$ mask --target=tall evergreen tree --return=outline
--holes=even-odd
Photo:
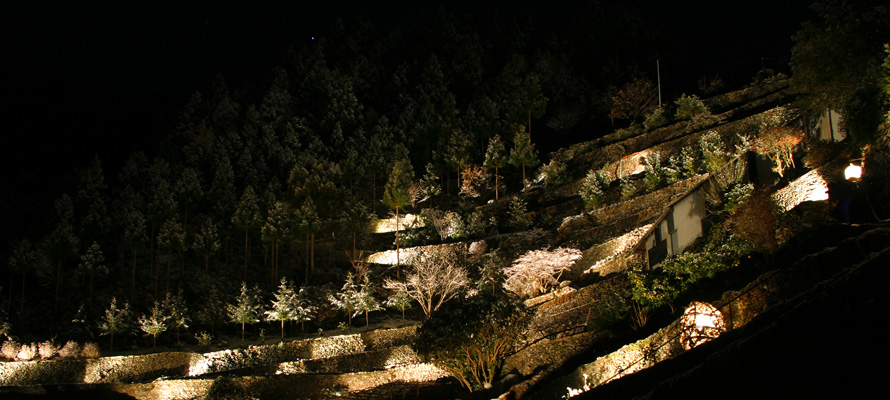
[[[537,151],[534,147],[530,140],[530,134],[521,127],[517,126],[514,138],[514,145],[510,155],[510,163],[515,166],[522,167],[523,175],[523,186],[527,185],[526,167],[534,167],[539,163]]]
[[[250,258],[250,231],[254,228],[261,222],[261,218],[259,209],[258,198],[254,192],[253,187],[248,185],[244,191],[232,219],[232,223],[240,230],[244,231],[244,279],[246,280],[248,262]]]
[[[496,200],[499,199],[499,168],[505,166],[509,160],[509,158],[503,143],[501,140],[500,135],[496,135],[490,139],[485,155],[484,166],[486,167],[495,169],[495,188]]]
[[[185,233],[179,223],[175,219],[170,219],[161,226],[158,236],[158,243],[159,249],[165,250],[167,254],[166,279],[165,293],[170,293],[170,280],[172,257],[174,252],[180,253],[184,248],[185,244]],[[156,277],[156,293],[157,291],[159,273]]]
[[[105,258],[98,243],[94,241],[81,257],[79,265],[75,272],[81,276],[86,276],[88,283],[88,301],[92,301],[93,297],[93,287],[94,281],[97,275],[106,274],[108,270],[105,264]]]
[[[211,218],[207,217],[203,222],[199,231],[195,235],[192,247],[197,255],[201,256],[204,260],[204,269],[206,273],[208,270],[210,257],[218,253],[220,247],[220,243],[216,225]]]
[[[411,189],[413,178],[413,170],[409,161],[405,159],[398,161],[394,164],[388,181],[385,186],[383,200],[384,204],[394,210],[396,214],[396,232],[397,278],[400,274],[400,262],[399,258],[400,238],[400,210],[411,203],[412,198],[411,193]]]
[[[14,246],[11,254],[8,259],[8,265],[10,269],[10,277],[9,302],[12,303],[12,297],[13,273],[19,273],[22,277],[20,295],[21,299],[20,304],[20,313],[24,312],[26,280],[27,275],[33,272],[37,264],[37,252],[33,244],[28,239],[24,239],[17,242]]]

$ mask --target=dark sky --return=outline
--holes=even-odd
[[[0,199],[5,210],[39,196],[31,192],[53,192],[71,179],[64,173],[86,165],[94,154],[99,154],[109,175],[133,150],[156,148],[162,127],[169,126],[192,92],[206,88],[215,74],[222,72],[232,88],[250,82],[271,69],[284,55],[289,46],[300,46],[325,30],[334,16],[365,15],[377,26],[385,26],[437,8],[432,2],[394,3],[390,2],[226,1],[28,1],[0,6],[0,130],[0,155],[5,192],[18,194]],[[770,2],[759,0],[744,2],[659,2],[632,0],[617,3],[633,6],[658,29],[669,33],[679,55],[676,67],[718,71],[757,62],[760,57],[787,65],[791,34],[799,28],[810,1]],[[503,15],[534,15],[556,25],[576,11],[577,2],[443,2],[457,14],[496,6]],[[620,40],[620,31],[615,37],[603,40]]]

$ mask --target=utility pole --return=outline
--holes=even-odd
[[[658,100],[659,108],[662,104],[661,85],[660,80],[660,60],[656,59],[657,71],[657,76],[658,96]]]

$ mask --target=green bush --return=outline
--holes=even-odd
[[[704,160],[705,168],[710,172],[715,172],[728,162],[732,157],[732,153],[726,149],[724,141],[717,132],[712,130],[702,135],[699,140],[699,144]]]
[[[645,168],[645,179],[646,185],[649,191],[653,191],[659,189],[664,185],[665,181],[666,170],[661,165],[659,153],[655,152],[641,158]]]
[[[595,209],[601,207],[604,199],[604,187],[601,176],[598,171],[590,170],[585,178],[582,182],[581,189],[579,190],[579,194],[582,198],[587,209]]]
[[[544,185],[551,186],[559,185],[565,182],[567,177],[565,172],[566,170],[566,164],[556,160],[552,160],[541,168],[541,173],[544,179]]]
[[[683,94],[679,99],[675,101],[676,107],[677,107],[675,117],[680,120],[696,120],[702,117],[710,114],[710,112],[702,101],[695,95],[689,95]]]
[[[631,179],[622,178],[620,179],[621,197],[622,200],[627,200],[633,198],[637,192],[637,188],[634,183]]]
[[[531,224],[531,219],[527,212],[527,207],[525,201],[521,198],[517,196],[514,196],[511,201],[509,210],[508,211],[508,217],[510,226],[515,229],[520,230],[527,229]]]
[[[645,117],[643,124],[645,130],[650,131],[662,126],[666,125],[669,121],[669,114],[663,106],[657,106],[654,110]]]
[[[660,264],[660,268],[652,270],[639,266],[628,271],[633,290],[633,300],[643,308],[650,311],[668,305],[673,311],[675,300],[701,280],[714,277],[718,273],[738,266],[742,258],[746,257],[754,251],[754,247],[746,241],[738,237],[732,235],[725,239],[706,243],[699,251],[690,251],[668,257]]]

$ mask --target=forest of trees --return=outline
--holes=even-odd
[[[196,313],[212,300],[208,297],[234,298],[242,281],[272,294],[282,277],[304,285],[340,284],[367,235],[370,219],[429,207],[450,208],[455,201],[480,202],[520,190],[539,161],[538,143],[551,150],[574,135],[606,120],[612,88],[639,75],[638,50],[596,40],[597,33],[618,25],[628,34],[642,37],[648,34],[618,9],[592,9],[558,37],[533,21],[494,16],[453,16],[444,11],[402,26],[376,27],[363,18],[335,22],[327,34],[307,47],[290,51],[266,79],[233,89],[220,74],[204,90],[194,92],[155,154],[133,153],[118,171],[109,170],[97,155],[86,169],[76,171],[72,190],[57,196],[42,234],[12,242],[4,259],[9,278],[2,283],[4,318],[18,336],[54,334],[85,341],[99,335],[98,322],[113,298],[143,315],[179,290]],[[480,197],[458,196],[462,185],[484,164],[498,171],[497,190]],[[208,330],[217,321],[209,317],[192,322]],[[608,69],[589,69],[586,63],[595,57]],[[393,182],[393,166],[400,166],[404,182]]]

